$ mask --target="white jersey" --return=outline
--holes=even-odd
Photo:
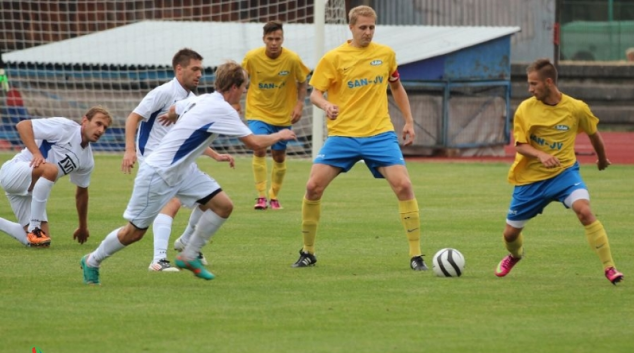
[[[81,145],[82,141],[81,125],[71,120],[60,117],[52,117],[54,118],[35,119],[31,120],[32,124],[35,141],[38,146],[41,153],[48,163],[56,164],[58,168],[58,174],[56,180],[66,175],[70,174],[70,179],[73,184],[85,188],[89,186],[90,181],[90,177],[94,167],[94,161],[90,143],[83,149]],[[24,162],[29,162],[34,158],[29,150],[25,148],[12,159]]]
[[[153,153],[146,157],[144,164],[151,165],[168,185],[173,186],[184,179],[189,167],[211,144],[218,135],[234,136],[240,138],[252,134],[251,130],[241,121],[237,112],[230,104],[226,102],[221,94],[215,93],[202,95],[176,104],[176,112],[183,112],[176,123],[164,137],[160,144]]]
[[[142,121],[137,132],[136,144],[137,158],[141,161],[154,150],[155,150],[160,143],[162,139],[172,126],[164,126],[157,121],[157,117],[167,112],[170,107],[178,101],[194,96],[195,97],[194,93],[186,91],[180,84],[176,78],[155,88],[146,95],[133,112],[143,117]]]

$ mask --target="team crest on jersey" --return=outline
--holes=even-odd
[[[558,130],[564,131],[568,131],[569,129],[570,128],[566,125],[557,125],[554,127]]]
[[[285,76],[289,75],[290,72],[285,70],[278,73],[280,74],[277,75],[281,76]]]
[[[378,66],[382,64],[384,62],[381,60],[378,59],[371,61],[370,65],[374,66]]]

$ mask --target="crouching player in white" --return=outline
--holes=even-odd
[[[85,284],[100,284],[99,267],[102,261],[127,246],[141,239],[163,207],[174,197],[178,197],[185,206],[193,207],[196,203],[202,214],[196,224],[194,233],[184,249],[178,256],[175,263],[178,268],[191,270],[197,277],[210,280],[215,276],[204,267],[197,255],[232,213],[233,205],[231,201],[213,178],[199,170],[194,162],[207,148],[218,135],[235,136],[250,149],[260,149],[268,147],[280,141],[297,138],[293,131],[286,129],[270,135],[254,135],[241,121],[237,112],[231,105],[238,104],[248,84],[247,73],[235,62],[231,61],[217,67],[215,86],[216,92],[198,97],[188,101],[182,101],[170,108],[170,116],[179,115],[178,121],[164,137],[159,146],[142,162],[136,177],[132,195],[123,216],[129,223],[111,232],[106,237],[97,249],[80,260]]]
[[[51,242],[46,206],[53,186],[59,178],[70,174],[70,181],[77,186],[75,197],[79,224],[72,237],[82,244],[89,238],[87,217],[89,196],[88,189],[94,162],[90,143],[97,142],[113,121],[110,114],[105,108],[97,106],[92,108],[82,117],[81,125],[69,119],[60,117],[26,120],[19,122],[16,127],[25,148],[12,159],[4,163],[0,171],[0,183],[8,198],[18,223],[13,222],[0,218],[0,229],[25,245],[35,247],[49,247]]]

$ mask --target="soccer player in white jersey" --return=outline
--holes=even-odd
[[[162,208],[174,197],[178,197],[186,206],[195,207],[202,213],[194,228],[194,233],[184,249],[177,258],[175,263],[178,268],[191,270],[197,277],[210,280],[215,276],[204,267],[197,255],[232,213],[233,203],[213,178],[199,170],[194,162],[208,147],[218,135],[235,136],[250,149],[266,148],[282,140],[296,139],[295,133],[287,129],[268,135],[254,135],[242,121],[232,105],[238,104],[248,84],[248,75],[237,62],[231,61],[217,67],[215,83],[215,92],[198,97],[190,101],[182,101],[170,110],[169,117],[178,117],[178,121],[162,140],[160,145],[142,163],[136,176],[133,192],[123,216],[129,223],[109,233],[96,250],[80,259],[85,284],[100,284],[99,267],[106,258],[141,239]]]
[[[172,63],[175,76],[172,80],[157,87],[150,91],[127,118],[125,132],[126,146],[121,168],[124,173],[130,173],[136,161],[142,162],[159,144],[171,126],[159,123],[158,117],[167,113],[169,107],[178,101],[195,96],[193,92],[197,87],[203,71],[202,61],[203,57],[192,49],[185,48],[180,50],[173,56]],[[154,250],[153,258],[148,268],[151,271],[161,271],[165,272],[178,271],[167,259],[167,249],[173,221],[182,204],[177,198],[173,198],[163,209],[153,222]],[[193,232],[194,224],[188,224],[183,234],[175,244],[182,244],[186,243]],[[204,153],[217,160],[225,160],[233,164],[233,160],[230,156],[217,154],[211,149]],[[200,253],[201,261],[206,264],[204,257]]]
[[[49,247],[51,242],[46,206],[53,186],[62,176],[70,175],[70,181],[77,186],[76,193],[76,202],[79,224],[72,237],[82,244],[89,238],[87,215],[89,194],[88,188],[94,165],[94,161],[90,144],[99,140],[113,121],[110,114],[104,107],[94,106],[81,118],[81,124],[62,117],[26,120],[19,122],[16,127],[25,148],[12,159],[4,163],[0,171],[0,183],[6,194],[18,222],[12,222],[0,217],[0,230],[8,234],[26,246],[39,247]]]

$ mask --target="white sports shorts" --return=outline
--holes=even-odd
[[[142,163],[136,176],[131,198],[123,215],[124,218],[140,229],[148,228],[164,206],[174,197],[178,197],[183,205],[190,208],[194,207],[197,201],[217,191],[220,187],[216,180],[199,169],[196,164],[191,164],[185,178],[179,184],[172,186],[167,185],[152,166]]]
[[[10,160],[5,162],[0,169],[0,184],[6,193],[12,195],[18,195],[25,196],[29,193],[27,192],[32,180],[32,167],[30,166],[30,162],[26,162],[14,160]]]

